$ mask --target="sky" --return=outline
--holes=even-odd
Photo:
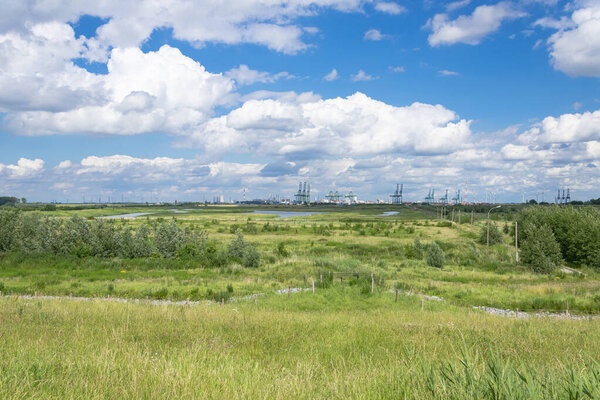
[[[360,200],[388,199],[398,182],[404,184],[405,200],[421,201],[431,188],[438,194],[460,190],[466,201],[520,202],[524,199],[553,201],[557,188],[569,188],[574,201],[600,197],[600,0],[437,1],[433,0],[166,0],[160,1],[6,0],[0,18],[0,195],[24,197],[31,201],[205,201],[221,195],[226,199],[292,197],[300,181],[311,181],[313,197],[321,198],[330,191],[355,192]]]

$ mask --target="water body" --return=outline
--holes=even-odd
[[[99,217],[97,218],[112,219],[132,219],[141,216],[155,214],[153,213],[128,213],[130,214],[125,214],[106,216]]]
[[[305,212],[275,211],[254,211],[254,214],[258,214],[277,215],[279,216],[278,220],[279,219],[287,218],[301,216],[310,216],[316,214],[323,214],[326,212]]]
[[[397,211],[387,211],[389,212],[384,212],[381,214],[375,215],[378,216],[391,216],[399,214],[399,212]]]
[[[175,213],[187,213],[190,211],[188,210],[183,210],[171,209],[168,211],[171,211]]]

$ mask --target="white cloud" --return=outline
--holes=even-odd
[[[458,76],[461,75],[457,72],[445,69],[439,71],[439,74],[443,76]]]
[[[4,164],[0,163],[0,177],[5,176],[11,179],[26,179],[34,177],[38,175],[44,171],[44,161],[40,159],[34,159],[20,158],[16,164]]]
[[[334,69],[326,75],[325,75],[323,79],[327,81],[333,81],[339,78],[339,76],[337,71],[334,67]]]
[[[250,69],[247,65],[243,64],[226,72],[225,76],[235,80],[238,85],[250,85],[258,82],[261,83],[272,83],[282,78],[290,79],[294,76],[286,72],[281,72],[274,74]]]
[[[108,64],[108,75],[96,75],[92,81],[93,85],[84,90],[93,91],[98,86],[107,98],[100,105],[84,105],[76,109],[59,112],[37,111],[25,111],[8,114],[4,120],[6,128],[15,133],[31,135],[100,133],[104,134],[125,135],[153,132],[180,133],[189,127],[206,121],[212,114],[214,106],[230,104],[234,84],[232,80],[221,75],[207,72],[204,67],[197,62],[185,56],[177,49],[165,45],[157,51],[145,53],[136,48],[120,49],[113,49]],[[84,88],[85,81],[79,85]]]
[[[389,2],[381,1],[377,3],[376,2],[375,9],[378,11],[394,15],[398,15],[402,13],[406,12],[406,8],[394,2]]]
[[[109,47],[137,47],[147,39],[156,28],[172,28],[175,39],[187,41],[196,46],[201,46],[207,42],[231,44],[248,43],[263,45],[274,50],[291,54],[304,50],[307,46],[302,40],[303,29],[292,21],[300,17],[315,14],[325,7],[345,12],[360,12],[363,2],[359,0],[275,0],[266,2],[259,0],[240,0],[203,2],[199,4],[193,0],[185,0],[169,3],[132,0],[125,2],[119,0],[93,1],[89,0],[62,2],[50,2],[42,0],[5,3],[0,21],[0,33],[11,31],[25,31],[29,27],[40,23],[76,21],[83,13],[105,18],[109,21],[98,28],[96,38],[89,43],[95,59],[100,59]]]
[[[471,0],[459,0],[461,1],[457,1],[449,3],[446,6],[446,10],[449,12],[451,12],[466,6],[470,4],[471,2]]]
[[[551,116],[544,118],[542,122],[520,135],[519,141],[526,144],[535,143],[561,143],[580,142],[594,140],[600,140],[600,110],[592,112],[565,114],[555,118]]]
[[[367,31],[366,31],[364,35],[364,39],[367,40],[378,41],[389,38],[389,35],[383,34],[378,30],[376,29],[371,29]]]
[[[349,97],[315,101],[298,104],[276,100],[256,100],[248,102],[228,115],[211,120],[189,138],[186,145],[204,148],[207,153],[240,153],[249,152],[267,155],[315,159],[323,155],[370,155],[395,152],[420,153],[446,153],[469,142],[470,135],[469,122],[458,118],[456,114],[440,105],[432,105],[417,103],[404,107],[395,107],[372,99],[361,93],[357,93]]]
[[[518,10],[515,5],[509,2],[501,2],[494,5],[483,5],[476,8],[471,15],[464,15],[460,16],[454,20],[449,20],[447,14],[436,14],[433,18],[429,20],[426,26],[433,31],[428,37],[428,41],[431,46],[450,45],[457,43],[464,43],[472,45],[480,44],[483,38],[499,29],[503,21],[517,18],[527,15]]]
[[[397,73],[401,72],[405,72],[405,68],[401,66],[390,66],[389,69],[391,71]]]
[[[555,69],[562,71],[571,76],[587,76],[600,77],[600,6],[595,2],[589,2],[590,6],[581,8],[573,12],[571,17],[571,21],[574,26],[574,29],[564,29],[564,27],[559,27],[560,30],[551,36],[548,41],[550,45],[550,55],[552,63]]]
[[[376,77],[374,77],[368,74],[364,71],[363,70],[359,70],[356,74],[352,75],[351,74],[351,79],[356,82],[361,81],[370,81],[376,79]]]

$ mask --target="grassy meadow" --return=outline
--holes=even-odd
[[[194,254],[166,258],[156,254],[144,258],[89,257],[12,252],[0,253],[0,338],[0,398],[409,398],[503,399],[558,398],[600,398],[600,319],[506,318],[472,309],[479,306],[588,315],[600,313],[600,276],[593,268],[580,268],[581,274],[538,274],[515,262],[511,212],[496,215],[495,222],[502,233],[500,242],[489,247],[478,240],[485,225],[484,214],[463,212],[459,225],[457,209],[452,223],[451,208],[443,221],[434,208],[401,206],[345,207],[183,207],[178,214],[166,207],[129,207],[46,211],[44,215],[66,220],[76,213],[89,220],[108,215],[146,212],[154,214],[111,222],[120,230],[176,220],[177,225],[205,235],[206,247],[224,250],[239,234],[260,253],[260,264],[252,269],[236,262],[211,267]],[[444,252],[445,264],[442,269],[430,267],[414,242],[416,238],[425,247],[434,240]],[[274,215],[252,213],[258,210],[319,211],[311,216],[280,218]],[[93,300],[26,298],[19,295],[86,296]],[[151,300],[188,300],[195,305],[151,304]],[[311,288],[315,281],[315,289],[287,295],[287,288]],[[140,302],[107,301],[104,297],[136,299]],[[379,216],[383,211],[399,211],[395,216]],[[442,297],[443,301],[429,300],[431,296]]]

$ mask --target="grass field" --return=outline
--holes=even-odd
[[[397,304],[384,295],[364,296],[355,288],[287,295],[261,297],[256,307],[252,302],[203,306],[159,306],[102,302],[19,300],[13,298],[0,300],[0,332],[3,342],[0,352],[0,397],[5,398],[281,398],[337,398],[440,398],[473,399],[598,398],[600,366],[593,360],[600,350],[598,338],[599,321],[568,321],[543,319],[515,320],[473,312],[470,316],[465,311],[439,302],[427,302],[423,312],[416,297],[401,297]]]
[[[477,242],[484,223],[481,214],[462,215],[461,224],[440,221],[437,212],[424,207],[330,207],[310,209],[324,214],[280,219],[273,215],[252,214],[256,207],[202,207],[180,214],[161,207],[129,207],[82,210],[59,209],[45,214],[64,219],[75,213],[87,218],[148,211],[154,214],[130,220],[114,221],[121,228],[177,219],[177,224],[206,232],[209,242],[217,248],[225,248],[239,230],[247,241],[256,245],[262,257],[259,268],[245,268],[235,262],[219,268],[210,268],[195,257],[127,259],[23,254],[16,252],[0,255],[0,291],[9,297],[0,297],[0,398],[515,398],[600,398],[599,319],[565,320],[546,318],[515,319],[489,315],[471,308],[477,306],[587,314],[600,312],[600,280],[597,271],[584,268],[585,275],[566,274],[540,275],[515,262],[512,238],[504,233],[502,243],[488,247]],[[17,295],[45,295],[211,301],[192,306],[97,301],[24,299]],[[424,257],[414,253],[415,237],[425,245],[435,240],[445,253],[444,269],[428,267]],[[309,288],[315,280],[316,291],[277,295],[276,289]],[[425,301],[422,311],[419,295],[444,297],[444,301]],[[259,293],[258,306],[243,297]],[[395,209],[399,215],[383,217],[377,214]],[[374,290],[371,294],[371,273],[374,277]],[[395,288],[401,293],[395,303]]]

